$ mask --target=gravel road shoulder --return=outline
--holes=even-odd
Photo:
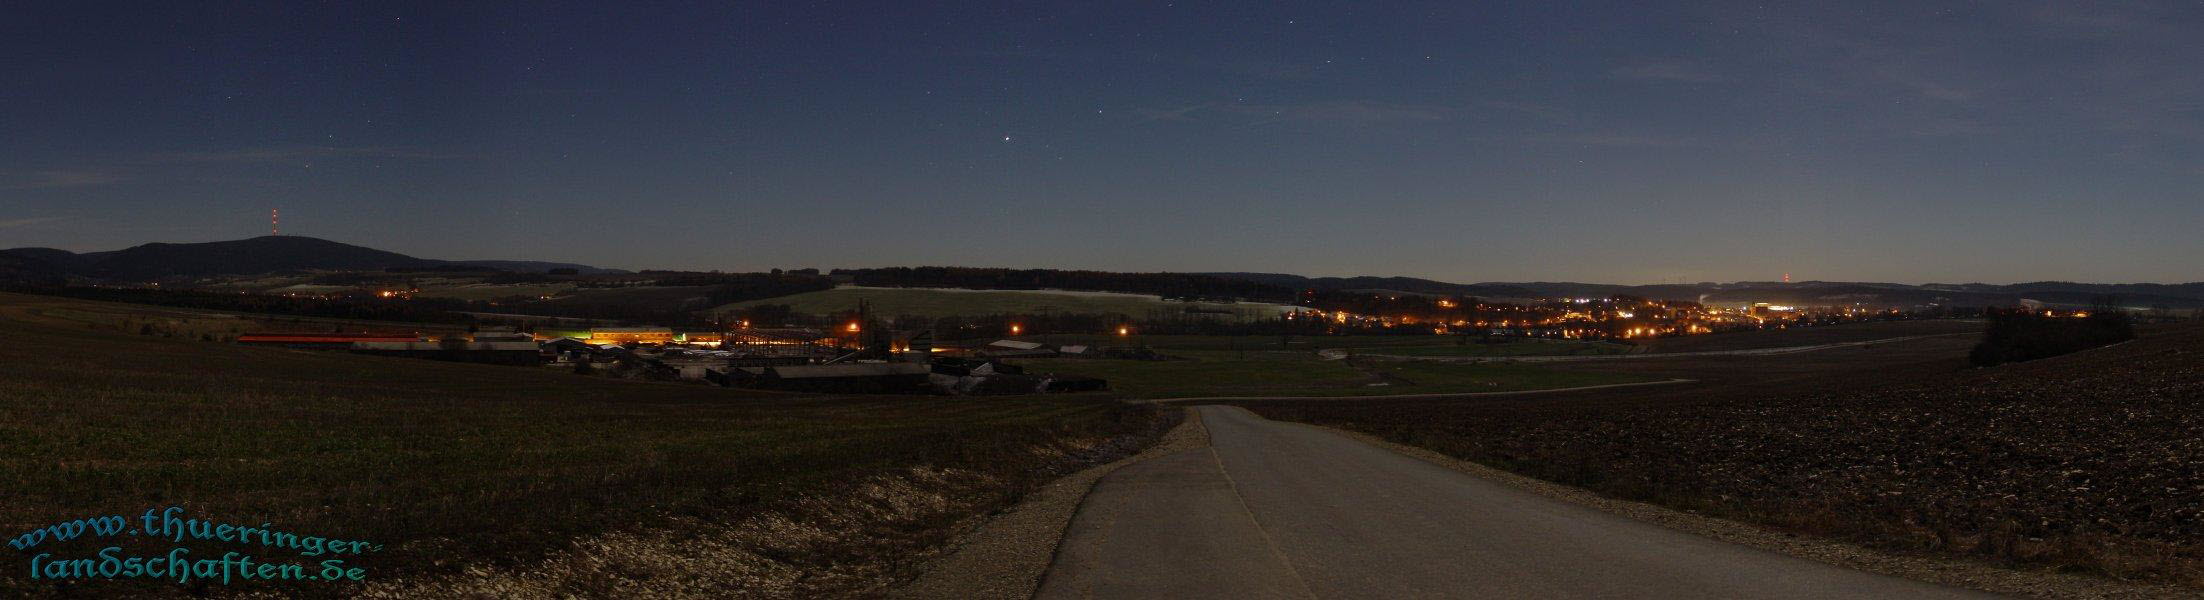
[[[1026,600],[1032,597],[1051,562],[1070,522],[1095,482],[1121,467],[1150,458],[1207,445],[1209,439],[1197,411],[1187,410],[1185,420],[1151,447],[1135,455],[1068,475],[1041,488],[1011,509],[986,517],[950,544],[944,553],[928,561],[914,580],[887,593],[886,597],[904,599]]]

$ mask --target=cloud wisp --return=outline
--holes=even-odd
[[[1610,148],[1683,148],[1708,146],[1707,142],[1698,138],[1614,133],[1574,133],[1570,134],[1543,134],[1504,138],[1499,141],[1519,143]]]
[[[1562,109],[1525,102],[1487,101],[1460,106],[1384,102],[1367,100],[1340,100],[1285,104],[1207,103],[1166,109],[1141,109],[1135,111],[1143,120],[1189,122],[1212,120],[1254,126],[1284,123],[1298,123],[1364,126],[1390,124],[1423,124],[1453,121],[1481,115],[1502,114],[1513,117],[1530,116],[1545,120],[1566,120],[1570,114]]]
[[[0,219],[0,229],[31,226],[62,221],[69,219],[71,217],[57,216],[49,217],[32,217],[5,219]]]
[[[119,182],[125,179],[119,174],[108,170],[86,169],[32,171],[6,175],[0,175],[0,190],[30,190],[87,187],[107,185]]]
[[[187,164],[247,164],[260,163],[309,165],[316,161],[351,159],[378,160],[440,160],[466,158],[470,155],[438,152],[401,147],[279,146],[220,150],[174,152],[139,156],[117,160],[106,166],[19,171],[0,171],[0,191],[46,190],[103,186],[129,181],[155,179],[165,167]]]
[[[210,151],[178,152],[159,155],[160,160],[171,162],[254,162],[287,163],[346,158],[415,159],[428,160],[464,158],[461,154],[441,153],[409,148],[391,147],[286,146]]]
[[[1722,80],[1721,76],[1695,63],[1677,60],[1648,60],[1629,65],[1620,66],[1610,70],[1609,75],[1614,78],[1628,80],[1678,82],[1685,83],[1708,83]]]

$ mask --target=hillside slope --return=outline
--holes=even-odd
[[[65,271],[50,262],[36,258],[32,255],[0,252],[0,284],[52,285],[62,281]]]
[[[249,274],[302,269],[370,270],[394,267],[427,267],[438,262],[360,246],[301,236],[263,236],[243,240],[197,243],[150,243],[120,250],[77,254],[60,262],[75,274],[93,277],[132,280],[144,280],[168,277]]]
[[[583,274],[626,272],[580,264],[513,260],[479,260],[457,261],[425,259],[367,247],[302,236],[264,236],[239,240],[197,243],[151,243],[113,251],[76,253],[50,248],[19,248],[0,251],[0,255],[18,261],[33,260],[71,275],[101,279],[138,281],[177,277],[193,277],[217,275],[244,275],[296,270],[378,270],[390,268],[423,268],[452,265],[461,265],[521,272],[541,272],[556,268],[572,268]]]

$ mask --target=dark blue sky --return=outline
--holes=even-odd
[[[989,266],[1421,276],[1454,281],[1571,280],[1625,283],[1779,278],[1943,282],[2204,281],[2204,4],[2091,6],[2074,3],[1713,4],[1652,8],[1643,3],[1110,3],[757,4],[638,9],[618,4],[296,3],[254,9],[153,3],[13,5],[0,31],[0,245],[102,250],[151,241],[205,241],[265,234],[267,209],[282,208],[286,231],[434,257],[565,260],[630,268],[750,269],[938,264]]]

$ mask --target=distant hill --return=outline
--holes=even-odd
[[[2052,305],[2087,306],[2102,298],[2113,297],[2126,307],[2164,306],[2175,309],[2204,308],[2204,282],[2180,284],[2095,284],[2044,282],[2004,285],[1980,284],[1934,284],[1920,285],[1862,282],[1756,282],[1625,285],[1560,282],[1489,282],[1463,284],[1404,277],[1313,277],[1264,273],[1209,273],[1205,274],[1281,286],[1331,291],[1389,291],[1405,293],[1460,295],[1499,300],[1626,295],[1663,300],[1679,300],[1721,304],[1757,302],[1805,305],[1925,306],[1930,305],[1973,306],[2014,304],[2025,298]]]
[[[1543,298],[1629,296],[1723,304],[1758,302],[1820,306],[1854,304],[1869,306],[1963,306],[2012,305],[2025,298],[2059,306],[2087,306],[2110,296],[2126,307],[2204,308],[2204,282],[2175,284],[2098,284],[2041,282],[2001,285],[1975,283],[1918,285],[1865,282],[1750,282],[1625,285],[1567,282],[1500,282],[1456,283],[1409,277],[1314,277],[1274,273],[1145,273],[944,267],[837,269],[860,285],[899,287],[963,287],[977,289],[1077,289],[1193,297],[1289,298],[1299,290],[1464,296],[1506,301]],[[0,283],[50,282],[65,276],[122,281],[311,270],[371,270],[462,266],[530,273],[569,268],[583,274],[618,274],[626,271],[569,263],[509,260],[433,260],[305,236],[265,236],[241,240],[200,243],[151,243],[116,251],[80,253],[50,248],[22,248],[0,251]]]
[[[38,261],[53,267],[66,270],[80,267],[86,262],[85,255],[80,255],[64,250],[49,248],[29,247],[0,251],[0,256],[9,256]]]
[[[245,275],[292,270],[377,270],[391,268],[426,268],[458,264],[508,270],[534,272],[563,267],[585,272],[606,271],[583,265],[521,261],[448,261],[423,258],[310,237],[294,236],[264,236],[240,240],[198,243],[151,243],[120,250],[79,254],[51,248],[20,248],[0,252],[12,260],[46,265],[70,275],[99,279],[136,280],[223,275]]]
[[[151,243],[111,252],[90,253],[91,261],[82,271],[91,276],[116,279],[153,279],[176,276],[239,275],[303,269],[368,270],[395,267],[433,267],[437,262],[386,251],[301,236],[264,236],[242,240],[200,243]]]
[[[32,255],[7,252],[0,252],[0,284],[18,284],[49,285],[65,281],[65,270],[52,263]]]

